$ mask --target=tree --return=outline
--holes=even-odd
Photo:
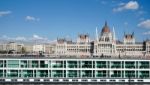
[[[22,54],[26,53],[26,48],[24,47],[22,47],[21,52]]]

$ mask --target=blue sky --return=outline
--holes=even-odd
[[[141,41],[145,39],[150,38],[150,4],[149,6],[150,0],[0,0],[0,37],[1,39],[20,40],[37,39],[52,40],[52,41],[58,38],[62,38],[64,37],[71,38],[74,40],[76,39],[78,34],[83,33],[88,33],[93,40],[95,37],[95,28],[98,27],[99,34],[105,22],[106,21],[107,21],[111,31],[113,26],[115,27],[116,35],[117,39],[118,39],[122,40],[123,38],[124,32],[129,33],[130,33],[134,32],[136,39],[136,41]]]

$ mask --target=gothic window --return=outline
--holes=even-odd
[[[107,37],[106,36],[105,41],[109,42],[107,41],[109,41],[111,40]]]

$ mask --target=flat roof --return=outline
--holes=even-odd
[[[4,56],[0,56],[0,59],[96,59],[109,60],[109,59],[114,60],[150,60],[150,59],[146,58],[141,56],[142,57],[133,57],[129,56],[131,57],[127,56],[122,58],[123,57],[109,57],[111,56],[107,57],[96,57],[92,56],[88,57],[87,56],[85,57],[71,56],[46,56],[32,55],[24,55],[18,56],[12,55],[6,56],[2,55]]]

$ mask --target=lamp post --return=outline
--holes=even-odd
[[[131,85],[131,82],[132,72],[129,71],[128,76],[128,85]]]
[[[128,79],[129,77],[128,82],[129,80],[129,85],[131,85],[130,79],[131,80],[130,74],[128,74]]]

